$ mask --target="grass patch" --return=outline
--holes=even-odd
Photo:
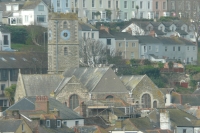
[[[44,47],[42,46],[32,45],[18,44],[11,44],[11,48],[22,52],[25,51],[33,51],[37,52],[35,51],[39,52],[43,52],[44,51]]]

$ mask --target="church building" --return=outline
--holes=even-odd
[[[15,96],[15,103],[22,98],[28,96],[44,95],[49,97],[53,97],[72,109],[76,110],[83,102],[87,106],[95,105],[104,108],[107,106],[105,102],[107,98],[108,99],[116,98],[120,99],[126,103],[137,106],[139,108],[155,108],[159,107],[161,108],[165,106],[165,96],[159,89],[151,80],[147,75],[143,75],[135,76],[137,75],[125,76],[117,76],[115,72],[111,68],[107,67],[79,67],[79,56],[78,23],[78,19],[75,13],[70,13],[52,13],[49,15],[48,38],[48,74],[37,74],[31,75],[23,74],[19,73],[18,78],[16,91]]]

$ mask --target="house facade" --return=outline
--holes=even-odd
[[[168,11],[170,14],[170,16],[173,16],[183,18],[187,18],[194,19],[195,16],[199,9],[200,5],[200,1],[196,0],[191,0],[189,1],[185,0],[181,1],[177,0],[169,0],[168,3]]]
[[[156,38],[149,36],[144,38],[144,36],[137,36],[140,46],[140,58],[143,59],[150,59],[150,61],[152,57],[156,58],[158,61],[162,59],[165,59],[166,61],[170,60],[174,60],[174,61],[178,60],[186,64],[196,64],[197,58],[197,46],[193,43],[182,38],[176,37],[170,37],[172,38],[166,37],[156,37]]]
[[[48,13],[48,5],[47,5],[42,1],[44,0],[39,0],[35,1],[26,1],[2,2],[1,3],[0,2],[1,6],[5,6],[3,9],[3,18],[2,22],[3,24],[16,25],[40,25],[46,27],[47,27]]]
[[[4,50],[12,48],[11,47],[11,34],[10,33],[5,27],[1,26],[0,27],[0,51],[4,51]]]

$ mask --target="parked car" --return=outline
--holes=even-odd
[[[96,25],[96,22],[99,22],[99,20],[88,20],[88,23],[92,25]]]

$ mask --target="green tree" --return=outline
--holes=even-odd
[[[16,87],[16,85],[12,85],[9,87],[5,88],[5,95],[9,100],[10,105],[14,104],[14,98]]]

